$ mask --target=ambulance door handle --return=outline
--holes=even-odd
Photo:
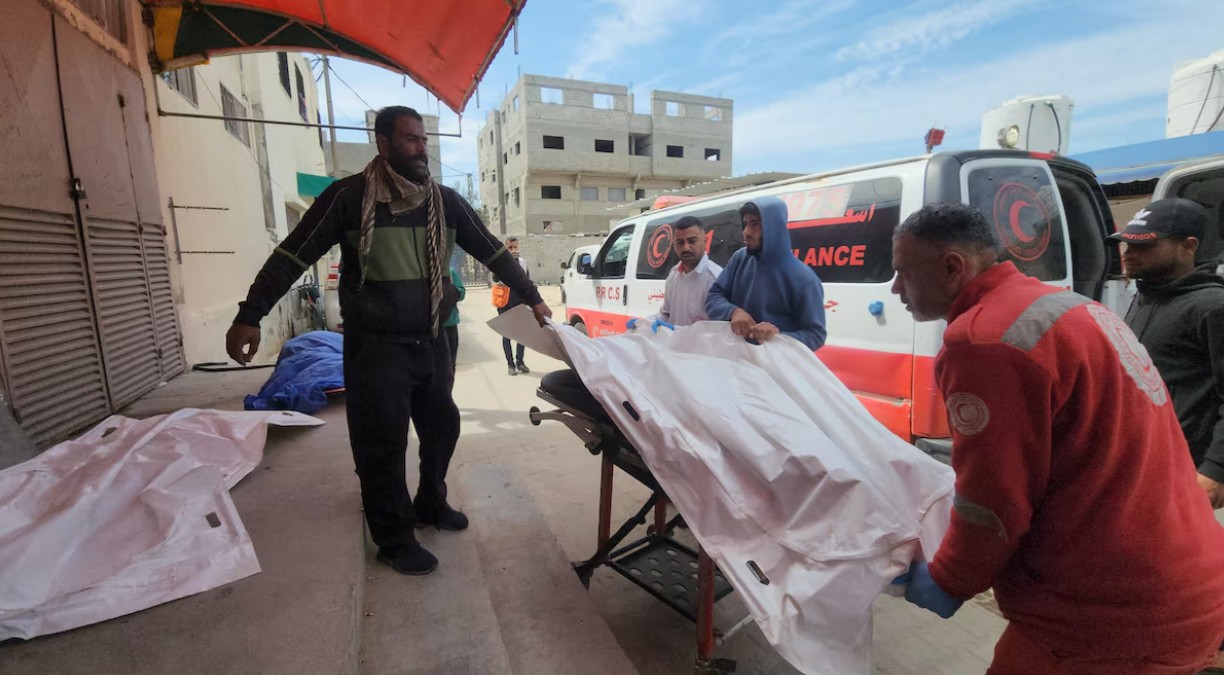
[[[627,306],[628,302],[628,293],[629,287],[627,284],[623,286],[623,290],[622,295],[623,305]]]

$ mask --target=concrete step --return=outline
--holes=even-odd
[[[362,675],[529,675],[561,673],[576,675],[625,675],[637,673],[580,582],[537,506],[503,464],[476,462],[453,470],[449,481],[455,504],[461,504],[473,523],[469,531],[459,533],[418,530],[422,543],[440,557],[439,571],[425,577],[404,577],[379,564],[369,567],[362,638],[361,667]]]
[[[358,486],[349,451],[343,405],[333,405],[318,415],[328,424],[314,429],[271,429],[263,464],[232,490],[232,497],[255,546],[263,572],[229,585],[127,616],[64,633],[0,645],[0,672],[6,675],[171,673],[175,675],[357,673],[357,634],[364,577],[363,524]],[[214,389],[216,378],[241,376],[252,380],[241,387],[254,392],[268,371],[230,375],[192,374],[169,384],[164,408],[177,409],[193,385]],[[142,405],[135,417],[165,412],[157,403]]]

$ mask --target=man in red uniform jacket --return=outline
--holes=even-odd
[[[998,643],[989,675],[1036,674],[1180,675],[1193,673],[1211,661],[1224,634],[1224,533],[1201,489],[1166,388],[1146,351],[1118,315],[1084,297],[1025,276],[1010,262],[1000,263],[992,229],[980,213],[962,204],[924,206],[895,229],[892,258],[897,275],[893,288],[917,321],[948,320],[936,374],[952,428],[956,495],[950,528],[931,563],[917,562],[905,577],[907,599],[947,618],[963,601],[992,588],[1009,625]]]

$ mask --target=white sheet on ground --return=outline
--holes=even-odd
[[[873,419],[846,387],[803,344],[784,336],[758,347],[733,336],[725,322],[705,322],[675,330],[591,339],[566,325],[551,325],[581,378],[637,449],[701,543],[740,594],[770,643],[791,663],[806,673],[865,674],[870,671],[871,603],[915,557],[933,555],[947,527],[951,512],[953,471],[901,440]],[[754,560],[770,582],[763,585],[748,567]],[[621,405],[627,400],[637,413],[637,420]]]
[[[227,491],[261,462],[267,426],[316,426],[323,421],[295,412],[238,412],[188,409],[142,421],[113,415],[76,440],[60,443],[33,459],[0,472],[0,639],[33,637],[64,631],[123,615],[203,591],[258,573],[260,569],[253,547]]]

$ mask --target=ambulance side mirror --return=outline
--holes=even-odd
[[[593,273],[592,261],[590,253],[583,253],[580,256],[575,267],[577,273],[586,276],[591,276]]]

